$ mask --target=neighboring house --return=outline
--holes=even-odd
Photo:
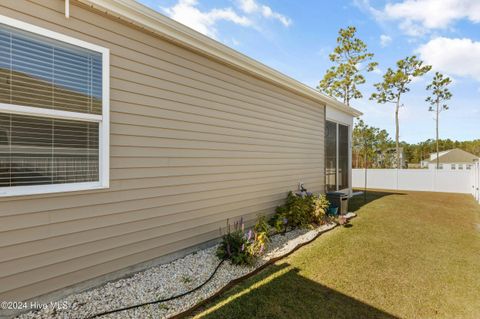
[[[361,113],[133,1],[123,0],[71,0],[67,19],[64,0],[9,0],[0,2],[0,300],[21,301],[25,300],[48,301],[181,256],[217,239],[227,219],[234,220],[244,217],[249,225],[259,214],[270,214],[301,181],[310,191],[323,192],[327,189],[351,191],[351,134],[353,118]]]
[[[374,167],[379,168],[396,168],[397,158],[396,156],[397,152],[395,147],[391,148],[389,148],[385,150],[379,151],[376,152],[375,161]],[[399,154],[401,168],[408,168],[408,165],[406,159],[405,160],[405,155],[403,147],[399,147],[400,155]]]
[[[449,150],[440,152],[438,157],[439,161],[439,169],[446,170],[470,170],[474,167],[474,162],[479,160],[479,157],[467,152],[460,149],[453,149]],[[436,169],[437,163],[437,153],[431,153],[429,160],[421,161],[422,168]]]

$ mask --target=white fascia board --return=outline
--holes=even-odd
[[[201,53],[214,59],[267,81],[285,88],[295,93],[308,98],[323,105],[327,104],[343,112],[357,117],[363,114],[361,112],[325,95],[310,87],[263,64],[200,33],[161,14],[133,0],[76,0],[79,2],[96,9],[134,24],[139,27],[145,29],[182,46]]]

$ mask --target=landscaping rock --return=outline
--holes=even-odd
[[[97,288],[69,296],[59,301],[59,304],[65,303],[68,309],[55,309],[49,308],[22,314],[17,319],[66,318],[86,319],[102,312],[168,297],[180,294],[200,285],[208,279],[220,261],[215,255],[217,245],[188,255],[167,264],[159,265],[135,274],[131,277],[108,283]],[[332,223],[324,225],[312,230],[302,229],[296,229],[283,235],[279,234],[272,237],[265,254],[258,259],[254,266],[236,266],[227,262],[223,263],[212,280],[200,289],[186,296],[166,302],[145,306],[102,316],[101,319],[114,318],[167,318],[187,310],[203,300],[213,295],[233,280],[248,274],[266,263],[271,259],[283,256],[294,250],[297,246],[313,239],[319,234],[334,228],[337,225]],[[357,215],[348,212],[347,218],[351,218]]]

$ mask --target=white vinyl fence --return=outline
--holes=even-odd
[[[474,172],[472,177],[471,178],[471,182],[473,186],[472,188],[472,192],[477,201],[480,203],[480,162],[477,162],[475,166],[474,167]]]
[[[367,169],[367,188],[394,190],[431,191],[435,192],[466,193],[471,194],[480,202],[479,186],[480,184],[480,168],[478,162],[471,170],[460,170],[452,171],[448,170],[416,169]],[[365,185],[365,169],[352,169],[352,183],[354,188],[363,188]]]

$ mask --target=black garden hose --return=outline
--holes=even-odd
[[[264,264],[258,268],[242,277],[233,280],[212,296],[202,302],[182,313],[173,316],[172,318],[177,318],[182,317],[189,313],[191,313],[209,300],[211,300],[235,284],[252,276],[268,266],[288,256],[300,248],[312,242],[324,232],[320,232],[307,242],[298,244],[293,250],[281,256],[275,257],[269,260]],[[188,291],[170,297],[132,305],[125,307],[102,312],[85,318],[86,319],[93,319],[110,314],[124,311],[152,304],[155,304],[170,301],[190,294],[200,289],[208,283],[215,275],[220,267],[225,261],[223,258],[218,264],[208,279],[198,286]],[[285,234],[295,230],[291,229],[282,233]]]
[[[92,319],[100,317],[109,314],[115,313],[145,306],[147,305],[160,303],[165,302],[185,296],[194,292],[200,289],[204,286],[214,277],[218,270],[225,260],[226,259],[222,259],[218,264],[208,279],[201,284],[194,288],[190,290],[177,295],[172,296],[167,298],[154,300],[152,301],[136,304],[129,306],[111,310],[106,311],[90,316],[85,319]]]

